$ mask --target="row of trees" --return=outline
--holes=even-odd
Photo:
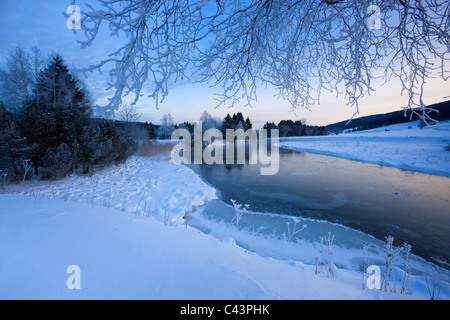
[[[314,136],[327,135],[329,130],[324,126],[312,126],[306,124],[306,118],[305,119],[295,121],[291,120],[284,120],[280,121],[277,126],[274,122],[266,122],[262,129],[268,129],[269,133],[271,129],[278,129],[280,137],[306,136]]]
[[[240,111],[232,116],[229,113],[223,120],[219,118],[214,117],[206,111],[204,111],[198,120],[202,122],[202,131],[204,132],[209,129],[219,129],[224,135],[227,129],[242,129],[245,131],[253,128],[252,122],[248,116],[245,120],[243,115]],[[180,124],[176,124],[172,115],[169,113],[164,115],[161,120],[161,124],[157,130],[152,123],[144,125],[147,129],[150,138],[170,139],[173,131],[179,128],[187,129],[193,137],[194,127],[194,123],[188,122],[186,121]]]
[[[94,166],[122,162],[135,151],[136,143],[124,130],[120,130],[113,122],[104,120],[95,121],[91,119],[92,113],[88,92],[81,82],[70,73],[61,56],[55,55],[46,62],[29,57],[42,57],[34,47],[30,52],[18,46],[9,56],[7,62],[1,70],[2,76],[0,86],[4,102],[0,102],[0,169],[12,179],[23,177],[25,163],[33,165],[35,175],[41,178],[59,178],[71,173],[78,169],[87,172]],[[12,99],[14,91],[16,99]]]
[[[270,135],[270,129],[278,129],[280,137],[305,136],[312,136],[327,135],[329,130],[324,126],[315,126],[307,125],[307,119],[297,120],[298,121],[288,120],[283,120],[276,124],[273,122],[266,122],[263,128],[268,130]],[[199,120],[202,122],[202,128],[203,132],[209,129],[218,129],[225,135],[227,129],[242,129],[246,131],[254,128],[249,117],[245,118],[241,112],[236,113],[232,115],[228,114],[226,116],[223,120],[217,118],[213,118],[207,111],[204,111]],[[164,139],[170,139],[173,130],[180,128],[187,129],[193,136],[194,127],[194,123],[184,122],[180,124],[176,124],[172,115],[169,113],[164,115],[161,121],[161,125],[158,130],[152,123],[144,125],[147,130],[151,140],[157,138]]]
[[[236,113],[238,114],[233,114],[233,116],[230,116],[230,114],[227,114],[222,123],[222,131],[225,135],[227,129],[242,129],[246,131],[253,128],[252,122],[250,120],[248,116],[244,121],[244,115],[240,112]]]

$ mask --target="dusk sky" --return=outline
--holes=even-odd
[[[85,67],[99,61],[111,52],[118,40],[106,34],[95,41],[92,47],[83,50],[75,40],[85,38],[81,31],[77,35],[66,27],[66,18],[63,14],[72,1],[56,0],[0,0],[0,10],[2,17],[0,21],[0,62],[3,63],[8,52],[18,44],[28,47],[36,44],[45,53],[60,53],[70,68]],[[320,105],[314,106],[311,111],[304,109],[297,110],[297,116],[293,114],[289,103],[274,96],[275,91],[261,87],[258,92],[258,102],[251,107],[235,107],[231,109],[223,106],[215,109],[217,103],[214,99],[214,94],[222,92],[220,88],[210,88],[205,85],[184,82],[175,84],[171,89],[169,95],[157,111],[154,100],[143,98],[136,104],[141,115],[140,120],[158,124],[163,115],[168,112],[172,113],[176,122],[197,121],[204,110],[217,117],[223,118],[226,114],[240,111],[251,118],[255,128],[259,128],[267,121],[277,122],[283,119],[299,119],[306,118],[311,125],[325,125],[350,118],[356,110],[347,106],[344,95],[336,99],[335,94],[323,94]],[[400,96],[400,85],[396,80],[384,85],[373,85],[377,92],[360,100],[360,116],[393,111],[398,110],[407,103],[407,95]],[[428,104],[448,100],[450,95],[450,81],[445,82],[441,79],[431,79],[427,82],[424,100]],[[94,98],[94,104],[104,105],[112,93],[106,91],[107,84],[105,76],[94,73],[85,80]],[[86,3],[96,3],[97,1],[88,0],[75,2],[83,10]],[[125,99],[131,102],[135,96]],[[106,75],[108,70],[103,70]]]

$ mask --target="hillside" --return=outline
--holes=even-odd
[[[409,122],[419,120],[417,115],[410,116],[412,111],[407,111],[406,117],[404,110],[400,110],[383,114],[379,114],[352,119],[348,124],[349,119],[347,120],[328,125],[326,126],[329,132],[352,130],[365,130],[396,124]],[[439,112],[431,112],[430,116],[437,121],[450,120],[450,101],[443,102],[431,105],[429,107],[437,110]]]

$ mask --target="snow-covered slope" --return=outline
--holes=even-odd
[[[297,150],[328,155],[404,169],[439,175],[450,176],[450,152],[445,149],[450,143],[450,121],[445,121],[420,129],[417,121],[363,131],[346,133],[338,135],[311,137],[296,137],[283,139],[279,144],[280,147]]]
[[[226,238],[220,239],[203,233],[184,224],[183,215],[191,214],[208,201],[216,198],[215,190],[206,184],[188,168],[176,165],[166,160],[134,157],[123,165],[107,169],[92,176],[76,176],[55,182],[41,182],[23,186],[8,186],[9,194],[0,195],[0,299],[428,299],[426,281],[423,275],[413,274],[409,280],[414,293],[410,295],[388,293],[377,290],[362,290],[362,275],[359,270],[339,269],[337,278],[327,278],[324,273],[315,274],[315,266],[292,260],[281,260],[277,257],[263,256],[245,250]],[[71,275],[67,273],[67,268],[73,265],[79,266],[81,290],[69,290],[66,284]],[[448,291],[443,291],[440,298],[448,299]]]

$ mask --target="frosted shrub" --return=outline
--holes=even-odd
[[[188,216],[189,212],[193,210],[191,203],[191,193],[189,193],[189,194],[186,205],[185,204],[184,211],[182,217],[182,218],[184,221],[185,228],[187,228],[187,226]]]
[[[385,291],[396,292],[395,272],[394,268],[396,268],[394,264],[397,256],[402,250],[402,248],[397,248],[393,245],[394,239],[393,235],[386,237],[386,245],[387,253],[385,259],[385,267],[382,275],[381,282],[381,290]]]
[[[233,205],[235,214],[233,219],[232,221],[235,225],[236,226],[233,238],[234,243],[236,244],[236,235],[238,230],[239,224],[239,223],[243,217],[244,212],[249,208],[249,205],[248,204],[244,205],[240,204],[237,204],[235,200],[231,199],[231,201]]]
[[[333,259],[332,247],[333,241],[334,243],[335,236],[330,233],[332,232],[327,232],[329,233],[325,236],[320,238],[320,247],[321,247],[320,251],[322,255],[323,259],[323,266],[319,270],[323,272],[327,277],[332,278],[336,278],[336,274],[335,267]]]
[[[24,175],[22,183],[24,183],[25,180],[29,171],[33,164],[31,160],[27,159],[29,160],[23,160],[24,172],[25,170]]]
[[[409,255],[411,251],[412,247],[412,246],[406,243],[405,242],[403,246],[403,250],[405,253],[405,261],[403,265],[404,269],[404,276],[403,276],[401,292],[403,294],[412,294],[412,290],[408,286],[410,274],[409,259]]]
[[[248,248],[248,252],[253,252],[254,248],[255,248],[258,241],[259,236],[260,234],[264,229],[263,225],[255,229],[255,227],[256,226],[252,225],[252,239],[250,243]]]
[[[71,173],[73,167],[74,157],[74,152],[69,146],[62,142],[55,151],[48,149],[43,160],[42,177],[56,179],[64,177]]]
[[[292,241],[293,237],[307,227],[306,224],[304,225],[299,229],[297,229],[297,224],[302,221],[299,219],[293,219],[294,223],[294,224],[291,231],[291,229],[290,222],[286,222],[287,226],[288,233],[286,237],[286,233],[283,233],[284,243],[283,247],[279,260],[281,260],[283,256],[288,243]]]
[[[426,282],[428,291],[430,296],[430,300],[438,300],[440,292],[442,288],[447,288],[449,285],[449,276],[448,271],[440,269],[440,268],[433,266],[428,272],[426,276]]]

